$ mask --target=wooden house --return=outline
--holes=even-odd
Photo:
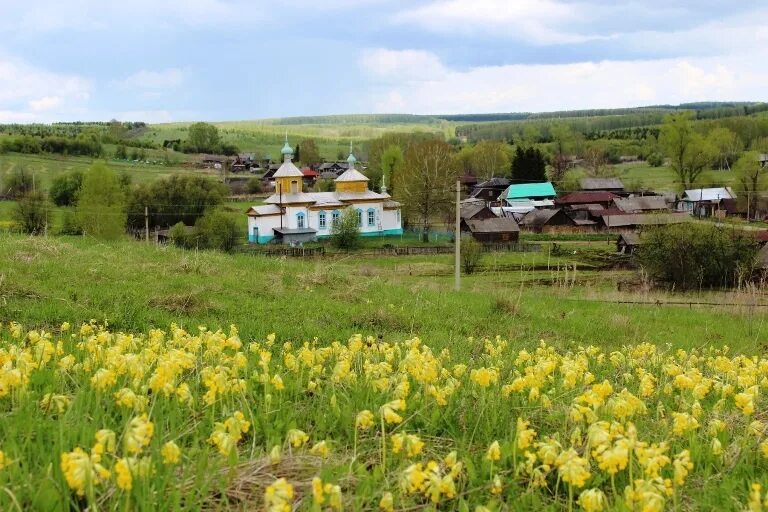
[[[482,182],[474,186],[470,195],[470,198],[483,200],[489,202],[494,202],[499,200],[499,196],[509,187],[510,182],[507,178],[495,177]]]
[[[582,178],[580,181],[580,186],[582,191],[593,192],[611,192],[618,195],[621,195],[625,193],[625,188],[623,182],[617,178]]]
[[[520,227],[529,231],[537,233],[547,233],[561,231],[571,231],[576,225],[575,221],[566,214],[564,210],[560,208],[550,209],[532,210],[524,215],[519,221]]]
[[[462,220],[462,226],[466,225],[467,229],[475,239],[481,242],[514,242],[518,241],[520,228],[515,220],[510,217],[498,217],[494,216],[491,218],[480,218],[470,219],[466,221]]]
[[[620,234],[617,242],[617,252],[623,254],[634,254],[641,243],[640,235],[635,232],[628,232]]]
[[[561,207],[570,208],[576,206],[589,204],[602,206],[603,208],[607,208],[611,207],[619,196],[611,192],[599,191],[587,192],[589,191],[577,191],[565,195],[556,199],[555,204]]]
[[[663,196],[644,196],[640,197],[618,198],[614,200],[615,206],[624,213],[635,213],[660,212],[669,211],[668,203]]]

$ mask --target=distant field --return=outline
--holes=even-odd
[[[640,187],[659,192],[682,192],[682,188],[673,170],[667,166],[653,167],[644,162],[631,163],[615,165],[615,176],[621,179],[625,185],[630,188]],[[736,175],[731,171],[710,170],[703,173],[698,180],[701,186],[710,187],[733,186],[738,196],[737,189],[739,185]],[[586,170],[582,168],[576,168],[570,173],[577,177],[586,176]]]

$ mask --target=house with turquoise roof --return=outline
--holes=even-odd
[[[282,150],[283,162],[273,176],[275,183],[275,193],[264,201],[263,205],[253,206],[246,211],[248,218],[248,242],[261,244],[272,242],[290,243],[310,241],[331,236],[332,224],[339,219],[343,211],[352,208],[357,214],[360,236],[386,236],[402,234],[401,205],[388,195],[384,184],[381,194],[368,189],[369,178],[356,169],[357,160],[350,149],[347,170],[335,179],[335,190],[331,192],[304,192],[303,187],[303,173],[292,163],[293,151],[287,139]]]
[[[557,195],[555,190],[551,182],[543,182],[539,183],[523,183],[511,184],[499,197],[504,213],[514,213],[524,214],[535,209],[550,208],[554,207],[554,200]]]

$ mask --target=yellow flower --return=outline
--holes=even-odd
[[[269,456],[271,465],[275,465],[279,464],[282,458],[281,449],[280,445],[275,445],[270,451]]]
[[[517,419],[516,440],[517,446],[519,450],[524,450],[530,446],[533,440],[537,435],[535,430],[528,428],[529,422],[526,421],[519,417]]]
[[[282,390],[286,387],[285,386],[281,377],[277,374],[275,374],[272,378],[270,383],[274,386],[277,391]]]
[[[673,412],[673,432],[677,435],[682,435],[686,432],[695,430],[699,427],[699,423],[694,417],[687,413],[683,413]]]
[[[498,379],[498,372],[492,368],[488,368],[482,367],[478,369],[474,369],[470,372],[470,376],[471,380],[477,384],[482,387],[488,387],[492,384],[496,383]]]
[[[391,492],[385,492],[382,497],[379,503],[379,509],[384,512],[394,512],[394,500],[393,496]]]
[[[309,436],[301,430],[297,429],[290,429],[287,434],[287,440],[292,447],[297,448],[302,446],[309,440]]]
[[[60,331],[63,332],[61,333],[69,331],[71,327],[70,323],[65,321],[65,322],[62,323],[60,327]]]
[[[752,483],[750,489],[748,505],[748,510],[751,512],[763,512],[762,501],[761,485],[757,483]]]
[[[603,510],[606,503],[606,499],[604,494],[600,489],[594,488],[586,490],[581,493],[577,502],[582,509],[586,512],[599,512]]]
[[[369,410],[363,410],[357,414],[356,418],[355,423],[356,428],[363,430],[367,430],[371,428],[374,424],[374,414]]]
[[[711,450],[712,454],[717,456],[722,454],[723,450],[721,442],[717,438],[713,438],[711,444]]]
[[[738,393],[734,398],[735,403],[737,407],[741,410],[744,415],[751,415],[754,411],[754,398],[752,394],[748,393]]]
[[[1,450],[0,451],[0,471],[2,470],[9,465],[10,465],[11,461],[6,457],[5,453]]]
[[[768,440],[760,443],[759,446],[760,453],[761,453],[763,457],[768,459]]]
[[[133,481],[130,469],[126,458],[120,458],[114,466],[114,470],[116,474],[116,482],[118,486],[121,490],[131,490],[133,486]]]
[[[232,417],[228,418],[223,422],[215,422],[214,431],[209,438],[209,442],[216,445],[222,455],[227,456],[232,453],[238,443],[242,438],[242,434],[247,433],[250,428],[250,423],[245,418],[242,412],[235,411]]]
[[[327,442],[324,440],[316,443],[310,450],[310,454],[319,456],[323,458],[327,458],[330,451]]]
[[[163,463],[167,465],[171,465],[176,464],[180,461],[181,455],[181,451],[177,444],[172,441],[168,441],[170,442],[165,443],[161,449],[161,455],[163,459]]]
[[[293,486],[284,478],[279,478],[267,487],[264,495],[265,507],[268,512],[291,512],[294,493]]]
[[[395,411],[405,410],[406,404],[403,399],[399,399],[388,403],[381,407],[382,416],[387,424],[398,424],[402,422],[403,418],[398,414]]]
[[[674,480],[676,485],[680,486],[684,485],[688,472],[693,469],[694,465],[690,460],[690,452],[686,449],[677,454],[673,462],[674,472]]]
[[[86,486],[92,485],[96,485],[109,478],[110,474],[106,469],[97,462],[98,456],[89,455],[78,447],[71,452],[61,453],[60,467],[68,485],[72,489],[80,496],[84,496],[86,491]]]
[[[487,450],[485,458],[490,461],[496,461],[500,460],[501,456],[501,450],[500,445],[498,441],[493,441]]]
[[[148,420],[147,413],[134,418],[130,422],[125,437],[124,441],[127,452],[132,454],[139,453],[149,444],[153,435],[154,429],[153,423]]]
[[[491,488],[491,494],[495,496],[501,494],[503,487],[500,477],[498,475],[494,475]]]
[[[590,475],[588,462],[583,458],[579,456],[575,450],[572,448],[567,451],[565,451],[559,455],[555,463],[558,468],[558,472],[562,480],[567,483],[576,487],[583,487]]]

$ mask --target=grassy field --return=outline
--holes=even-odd
[[[563,252],[486,254],[479,273],[464,277],[462,292],[453,291],[451,257],[392,257],[349,255],[308,261],[191,251],[127,241],[105,243],[83,238],[34,238],[4,235],[0,243],[0,510],[153,510],[162,499],[163,510],[472,510],[740,510],[764,496],[749,484],[768,486],[768,444],[762,416],[768,360],[739,356],[764,353],[765,330],[761,291],[707,292],[686,295],[645,291],[633,271],[596,270],[595,257],[611,247],[603,242],[562,242]],[[671,301],[736,303],[716,307],[663,304]],[[649,305],[621,304],[622,300],[644,300]]]

